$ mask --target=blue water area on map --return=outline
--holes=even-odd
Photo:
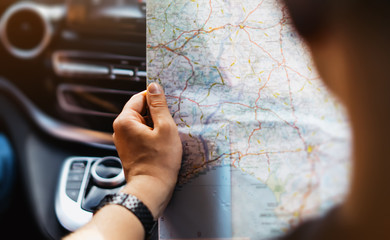
[[[221,167],[215,167],[208,170],[194,178],[176,191],[160,222],[160,239],[173,239],[216,238],[232,238],[231,217],[231,173],[230,166],[223,166]]]

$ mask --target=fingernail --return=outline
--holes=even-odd
[[[149,84],[148,88],[148,92],[151,94],[160,94],[162,93],[161,88],[157,83],[152,83],[150,84]]]

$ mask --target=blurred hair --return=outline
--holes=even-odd
[[[297,31],[305,38],[311,38],[315,36],[327,26],[329,19],[327,15],[329,14],[329,6],[327,6],[331,0],[283,0],[290,14],[293,23]]]
[[[283,0],[288,10],[293,23],[296,29],[304,39],[309,40],[317,37],[326,31],[327,28],[331,28],[337,26],[348,32],[356,34],[378,34],[379,30],[382,36],[390,36],[390,0]]]

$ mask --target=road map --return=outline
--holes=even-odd
[[[348,123],[341,105],[328,92],[315,70],[307,49],[293,29],[285,8],[275,0],[147,0],[147,60],[148,82],[159,82],[164,88],[171,113],[177,123],[184,150],[183,162],[178,184],[170,204],[160,220],[159,239],[271,239],[282,235],[306,219],[321,215],[344,198],[350,170],[350,135]]]

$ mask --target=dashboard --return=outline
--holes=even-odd
[[[43,112],[53,118],[78,126],[99,131],[112,132],[112,120],[120,111],[124,103],[135,93],[145,89],[146,73],[145,53],[146,49],[146,37],[145,2],[133,0],[117,0],[113,1],[89,0],[70,0],[66,1],[2,1],[1,7],[2,17],[0,21],[1,44],[0,51],[1,61],[7,63],[5,67],[0,68],[0,75],[8,79]]]
[[[0,222],[19,223],[21,213],[32,211],[32,219],[26,219],[26,226],[36,222],[36,229],[46,239],[60,239],[70,231],[80,226],[90,217],[93,207],[104,194],[116,191],[124,184],[123,180],[114,184],[116,177],[111,179],[97,176],[96,166],[114,169],[115,176],[120,176],[120,168],[117,153],[112,140],[112,123],[130,97],[146,89],[146,4],[144,0],[1,0],[0,4],[0,130],[5,132],[12,144],[17,168],[14,190],[17,199],[25,199],[10,206],[7,216],[0,215]],[[80,168],[80,162],[84,167],[82,175],[72,168]],[[71,206],[79,214],[74,214],[65,206]],[[78,216],[84,216],[85,221],[76,220]],[[22,204],[29,209],[20,208]]]

